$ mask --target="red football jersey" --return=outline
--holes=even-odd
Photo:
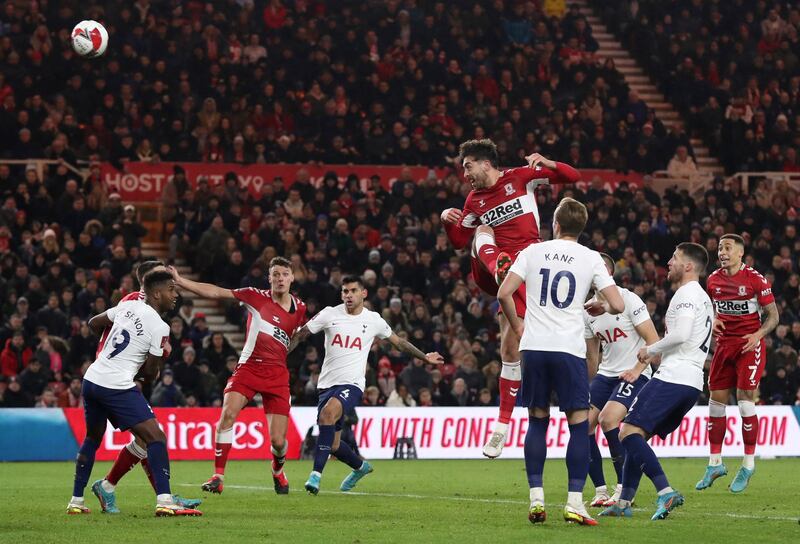
[[[714,304],[716,316],[726,326],[719,340],[732,339],[740,339],[745,335],[754,333],[762,326],[758,310],[774,302],[771,286],[766,278],[749,266],[742,265],[741,269],[735,275],[730,275],[723,269],[718,269],[711,274],[707,281],[707,291]]]
[[[102,350],[110,332],[111,327],[107,327],[103,332],[99,341],[96,353],[96,359]],[[144,295],[143,291],[135,291],[137,292],[132,292],[126,295],[119,301],[120,303],[132,300],[137,300],[142,299]]]
[[[306,311],[306,305],[297,298],[292,296],[292,307],[288,312],[272,299],[271,292],[251,287],[231,290],[233,294],[248,310],[245,344],[240,355],[239,364],[264,365],[285,365],[291,336],[304,322]]]
[[[461,221],[456,225],[445,224],[445,228],[452,244],[458,249],[463,248],[469,241],[475,229],[480,225],[493,227],[496,244],[501,251],[507,252],[514,256],[529,245],[540,241],[539,222],[539,212],[535,192],[536,187],[543,184],[563,184],[577,182],[580,178],[580,173],[569,165],[558,163],[556,169],[521,167],[504,171],[496,184],[489,188],[471,191],[467,197],[463,210]]]

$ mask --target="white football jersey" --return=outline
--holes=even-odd
[[[365,375],[369,353],[375,338],[385,339],[393,334],[391,327],[378,313],[365,308],[357,315],[347,314],[346,307],[342,304],[335,307],[326,307],[305,325],[312,334],[325,330],[325,354],[317,386],[320,390],[339,385],[356,385],[363,391],[365,387]]]
[[[586,348],[584,338],[583,307],[589,291],[593,288],[599,291],[614,284],[599,253],[573,241],[553,240],[527,246],[520,254],[509,270],[524,279],[526,291],[526,309],[524,333],[520,343],[520,350],[531,350],[568,353],[581,358],[585,357]]]
[[[616,315],[606,313],[596,317],[592,317],[584,311],[585,330],[584,335],[586,339],[596,337],[601,341],[602,351],[602,357],[597,373],[604,376],[616,378],[623,372],[634,367],[637,361],[638,351],[645,346],[645,341],[638,333],[635,327],[651,319],[645,304],[638,295],[624,288],[618,288],[625,303],[625,311]],[[649,365],[641,375],[651,378],[652,371]]]
[[[94,363],[90,365],[84,377],[94,384],[111,389],[129,389],[135,386],[134,378],[145,361],[148,354],[163,356],[163,347],[167,343],[170,331],[169,327],[161,318],[155,309],[141,300],[130,300],[122,303],[106,311],[106,315],[114,322],[100,354]]]
[[[691,335],[687,341],[663,353],[661,363],[653,377],[666,382],[687,385],[703,391],[703,368],[708,355],[711,340],[713,317],[712,303],[706,292],[697,281],[691,281],[678,289],[670,301],[665,317],[665,324],[668,335],[670,328],[674,328],[679,320],[691,320],[692,324]]]

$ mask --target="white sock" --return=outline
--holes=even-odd
[[[494,427],[494,432],[500,433],[504,435],[506,434],[508,429],[508,425],[507,423],[503,423],[497,422]]]
[[[582,492],[568,492],[567,505],[574,508],[578,509],[583,508],[583,497]]]
[[[104,479],[101,483],[101,488],[102,486],[103,490],[109,493],[113,493],[115,490],[115,485],[110,483],[108,480]]]
[[[169,505],[173,504],[172,494],[160,494],[158,495],[157,496],[157,504],[160,505]]]
[[[657,493],[658,496],[660,496],[664,495],[673,491],[673,487],[672,489],[669,485],[661,490],[660,489]]]
[[[755,455],[753,454],[745,454],[743,458],[742,466],[750,470],[753,470],[755,465]]]
[[[223,474],[219,474],[215,473],[212,477],[216,477],[223,481],[224,481],[224,476]]]
[[[595,491],[596,495],[607,494],[607,486],[605,485],[601,486],[597,486]]]
[[[78,497],[72,496],[71,501],[70,499],[70,504],[77,505],[83,505],[84,503],[84,497]]]
[[[140,459],[147,459],[147,450],[139,446],[134,439],[130,443],[126,445],[127,450]]]
[[[507,362],[503,361],[502,364],[500,377],[506,379],[514,381],[521,381],[522,377],[521,372],[521,366],[520,361],[511,362]]]
[[[722,458],[721,454],[711,454],[709,458],[709,466],[718,466],[722,465]]]
[[[617,506],[622,509],[627,508],[625,507],[630,507],[632,503],[628,500],[619,499],[617,503]]]
[[[529,494],[531,505],[538,504],[544,505],[544,492],[542,487],[537,487],[533,488],[530,488]]]
[[[496,245],[494,236],[491,234],[482,232],[476,235],[475,240],[476,251],[479,252],[481,248],[485,245]]]
[[[321,479],[322,473],[317,471],[312,471],[310,475],[312,476],[315,475]]]

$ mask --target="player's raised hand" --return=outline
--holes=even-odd
[[[525,157],[525,158],[530,168],[535,168],[540,165],[549,169],[556,169],[556,162],[549,159],[545,157],[538,153],[534,153]]]
[[[462,218],[462,211],[456,208],[448,208],[443,211],[441,215],[441,219],[444,223],[453,224],[457,224]]]
[[[177,270],[174,266],[170,265],[171,266],[167,266],[167,271],[171,273],[174,279],[177,281],[181,278]]]
[[[605,303],[599,300],[595,300],[587,303],[584,306],[585,311],[591,316],[596,317],[601,315],[607,312],[607,308]]]
[[[746,342],[742,349],[742,353],[746,353],[751,351],[755,349],[759,344],[762,338],[758,332],[749,334],[743,336],[743,338]]]
[[[713,321],[712,332],[715,337],[721,335],[724,330],[725,330],[725,326],[721,319],[716,319]]]
[[[443,356],[436,352],[431,352],[426,354],[426,361],[431,364],[439,365],[444,363]]]

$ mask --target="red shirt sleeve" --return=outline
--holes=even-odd
[[[762,308],[770,304],[775,302],[774,296],[772,292],[771,285],[768,280],[759,273],[755,272],[752,277],[751,285],[755,292],[755,295],[758,303]]]
[[[581,178],[581,174],[578,170],[567,164],[560,162],[556,162],[556,168],[553,170],[547,170],[551,173],[549,180],[550,184],[570,184],[578,182]]]
[[[240,301],[254,308],[258,308],[266,296],[266,292],[252,287],[248,287],[244,288],[230,290],[234,297]]]
[[[477,216],[471,211],[470,206],[471,199],[468,197],[464,205],[462,212],[462,219],[456,224],[443,223],[448,238],[455,249],[461,249],[465,247],[471,239],[475,229],[478,225]]]

